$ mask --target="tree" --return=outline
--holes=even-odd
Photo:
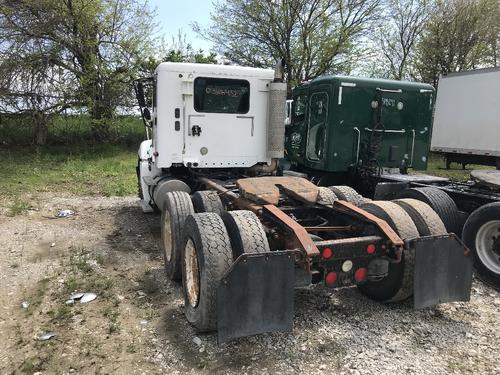
[[[428,0],[388,0],[385,9],[385,15],[382,19],[382,23],[379,30],[379,46],[387,67],[387,75],[391,78],[399,80],[410,78],[410,65],[413,60],[416,44],[430,16],[432,8],[432,3]]]
[[[231,62],[241,65],[270,68],[278,61],[285,61],[285,71],[289,85],[294,85],[304,80],[308,80],[325,73],[350,71],[357,42],[377,16],[377,10],[380,0],[228,0],[216,2],[211,25],[206,31],[195,24],[194,28],[196,32],[214,43],[218,52]]]
[[[195,50],[187,40],[186,36],[180,29],[176,38],[172,38],[170,45],[163,42],[160,48],[161,60],[164,62],[186,62],[210,64],[217,64],[217,54],[213,52],[206,53],[201,49]]]
[[[32,43],[28,45],[24,45],[22,49],[16,49],[14,45],[2,47],[9,47],[0,51],[0,90],[0,112],[21,116],[25,119],[30,119],[33,126],[33,142],[38,145],[46,144],[48,129],[48,122],[51,116],[64,110],[69,106],[71,101],[66,94],[67,87],[71,85],[72,78],[62,70],[48,64],[48,60],[43,58],[42,49],[38,44]]]
[[[64,89],[64,101],[71,95],[71,106],[75,108],[85,107],[93,120],[94,129],[97,135],[106,135],[106,119],[113,117],[117,108],[128,103],[130,99],[130,84],[138,67],[141,54],[148,49],[150,35],[153,27],[152,16],[146,3],[138,0],[4,0],[0,8],[0,35],[5,45],[17,51],[33,51],[32,55],[20,54],[2,55],[2,62],[6,66],[25,65],[26,60],[20,59],[21,55],[29,61],[43,61],[43,66],[49,71],[56,69],[60,71],[56,76],[64,76],[75,86]],[[34,44],[39,48],[35,51],[31,48]],[[12,85],[18,85],[18,81],[12,81]]]
[[[144,57],[141,63],[141,76],[152,76],[157,66],[162,62],[184,62],[210,64],[218,64],[218,59],[217,54],[213,52],[205,53],[202,49],[194,50],[190,43],[187,40],[186,36],[180,29],[177,36],[172,38],[171,42],[167,43],[164,39],[161,40],[154,52],[152,50],[150,55]]]
[[[449,0],[439,2],[435,11],[428,23],[422,38],[418,44],[415,63],[417,79],[436,85],[440,75],[463,70],[467,70],[490,66],[497,66],[497,48],[498,44],[500,11],[497,0]]]

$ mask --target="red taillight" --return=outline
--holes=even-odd
[[[334,272],[329,272],[326,276],[325,281],[328,286],[332,286],[336,283],[337,279],[337,274]]]
[[[368,254],[371,254],[375,253],[376,250],[376,246],[373,244],[369,244],[366,249],[366,250]]]
[[[325,248],[322,253],[323,258],[328,259],[332,257],[333,256],[333,252],[331,248]]]
[[[355,271],[354,277],[356,281],[357,282],[361,282],[365,280],[366,280],[367,274],[367,269],[365,268],[360,268]]]

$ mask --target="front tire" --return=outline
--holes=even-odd
[[[475,267],[479,275],[483,277],[486,281],[492,282],[496,288],[500,288],[500,202],[494,202],[480,207],[474,211],[468,218],[463,228],[462,238],[467,247],[472,250],[475,262]]]
[[[200,213],[189,216],[186,221],[183,236],[182,266],[183,270],[183,289],[185,304],[185,314],[188,321],[195,326],[198,331],[209,331],[217,329],[217,288],[222,277],[232,264],[232,251],[228,233],[220,216],[214,213]]]

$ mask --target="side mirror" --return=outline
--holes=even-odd
[[[286,112],[285,125],[289,125],[291,124],[292,112],[292,108],[293,100],[286,100]]]
[[[143,110],[142,114],[143,114],[144,119],[148,120],[146,121],[151,121],[151,114],[149,108],[145,107]]]
[[[136,96],[138,103],[140,107],[146,107],[146,102],[145,98],[144,87],[143,83],[139,81],[136,85]]]

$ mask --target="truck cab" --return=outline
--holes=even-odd
[[[248,168],[258,165],[272,165],[272,159],[283,156],[286,84],[277,82],[274,70],[234,66],[205,64],[176,63],[164,62],[157,67],[153,77],[136,81],[136,92],[148,131],[146,140],[140,145],[139,152],[138,175],[142,209],[148,212],[161,206],[161,196],[173,187],[189,192],[190,188],[175,176],[188,169],[215,170]],[[144,93],[149,89],[151,100],[147,104]]]
[[[266,152],[266,133],[268,84],[274,79],[273,70],[229,66],[175,63],[161,63],[155,71],[156,92],[161,101],[157,105],[153,113],[154,120],[152,146],[156,164],[161,168],[168,168],[174,164],[207,168],[234,167],[248,167],[260,162],[269,162]]]
[[[342,76],[323,76],[294,88],[290,124],[287,129],[286,151],[293,168],[308,172],[318,171],[327,172],[346,172],[360,165],[372,163],[376,160],[377,167],[407,169],[405,168],[426,169],[432,123],[432,115],[434,95],[434,87],[425,84],[377,79],[358,78]]]

